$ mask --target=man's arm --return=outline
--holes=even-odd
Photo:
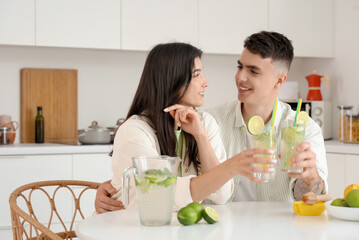
[[[316,161],[316,154],[312,151],[310,143],[306,142],[298,146],[296,151],[300,152],[292,158],[292,168],[303,168],[303,173],[288,173],[289,176],[293,178],[297,178],[294,184],[294,198],[298,201],[302,200],[302,195],[308,192],[313,192],[316,194],[322,194],[324,187],[324,183],[323,179],[319,175],[317,170]]]
[[[124,209],[122,202],[111,198],[110,196],[116,193],[116,189],[110,184],[111,180],[101,183],[96,193],[95,205],[96,213],[100,214],[103,213],[111,211],[119,210]]]

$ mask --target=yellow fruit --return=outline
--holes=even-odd
[[[322,214],[325,210],[326,208],[324,202],[317,202],[316,204],[310,205],[305,204],[303,201],[297,201],[293,203],[293,209],[298,215],[309,216],[318,216]]]
[[[355,189],[359,189],[359,185],[357,184],[350,184],[352,185],[348,185],[345,190],[344,193],[344,200],[346,200],[346,197],[349,192]]]

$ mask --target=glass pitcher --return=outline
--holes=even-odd
[[[138,204],[139,214],[141,224],[153,226],[160,225],[168,225],[171,223],[177,176],[178,161],[177,157],[159,156],[137,156],[132,158],[133,166],[132,166],[123,171],[122,192],[122,200],[126,209],[129,203],[129,189],[130,177],[134,175],[136,190],[136,196]]]

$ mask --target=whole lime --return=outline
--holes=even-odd
[[[202,213],[204,209],[204,207],[201,203],[195,202],[193,202],[189,204],[188,203],[187,207],[190,207],[194,209],[197,213],[197,220],[195,221],[196,223],[200,221],[202,218]]]
[[[359,207],[359,190],[357,189],[351,191],[347,194],[346,199],[347,203],[349,207]]]
[[[189,225],[191,225],[195,223],[197,219],[197,212],[194,208],[190,207],[185,207],[181,209],[180,209],[177,214],[177,218],[180,223],[186,226]]]
[[[348,207],[347,202],[342,198],[338,198],[334,200],[331,202],[332,207],[333,206],[344,207]]]

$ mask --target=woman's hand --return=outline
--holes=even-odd
[[[199,136],[206,134],[205,130],[203,128],[200,117],[198,113],[193,107],[189,107],[178,104],[176,104],[164,109],[164,112],[169,112],[174,119],[176,124],[181,127],[184,131],[194,136],[196,140]]]
[[[252,173],[266,173],[275,171],[274,164],[278,163],[276,159],[259,157],[253,156],[257,154],[263,155],[264,154],[269,155],[273,155],[273,151],[265,149],[257,149],[252,149],[244,151],[236,155],[229,159],[232,163],[231,169],[235,172],[234,175],[240,175],[245,177],[254,182],[265,182],[265,180],[261,180],[254,177]],[[256,164],[269,164],[267,168]]]

